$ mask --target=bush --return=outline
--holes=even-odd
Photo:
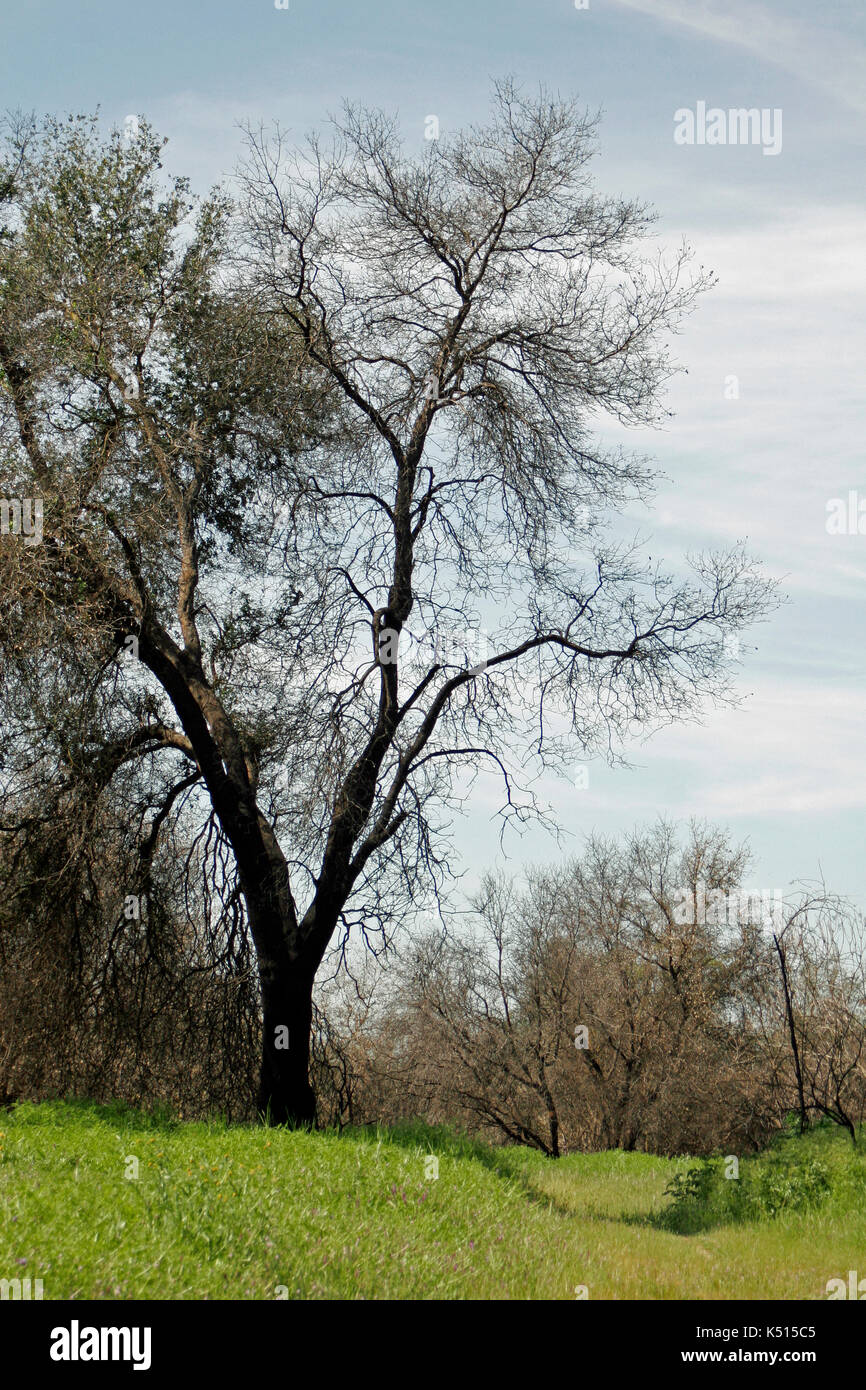
[[[757,1180],[751,1193],[757,1216],[773,1217],[784,1210],[800,1210],[812,1208],[820,1204],[830,1192],[831,1186],[829,1170],[820,1160],[812,1157],[805,1160],[775,1159],[757,1169]]]
[[[802,1154],[767,1155],[745,1166],[737,1179],[726,1177],[726,1160],[719,1158],[703,1160],[697,1165],[675,1175],[664,1192],[672,1204],[662,1213],[662,1225],[681,1232],[724,1223],[773,1219],[781,1214],[814,1209],[827,1199],[833,1186],[828,1168],[818,1157]]]

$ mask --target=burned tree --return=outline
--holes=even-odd
[[[149,835],[170,821],[211,822],[231,857],[259,972],[263,1037],[259,1108],[274,1120],[311,1123],[315,1105],[308,1072],[312,985],[325,954],[354,930],[381,941],[422,888],[439,889],[447,872],[447,816],[483,767],[502,775],[504,815],[538,811],[520,778],[728,694],[724,638],[762,616],[771,596],[742,552],[695,559],[686,578],[673,579],[636,549],[604,540],[604,513],[652,490],[644,462],[598,445],[590,429],[595,412],[627,422],[652,422],[670,366],[664,340],[710,277],[688,277],[685,252],[669,263],[638,254],[652,219],[640,205],[599,195],[588,178],[594,124],[569,103],[496,86],[492,124],[431,143],[421,158],[406,157],[391,121],[350,109],[330,137],[292,155],[279,135],[253,131],[235,205],[215,195],[190,227],[186,186],[160,187],[158,145],[148,128],[102,142],[83,120],[13,132],[5,169],[0,400],[11,493],[43,500],[44,541],[25,550],[14,537],[2,538],[5,711],[11,730],[6,796],[21,796],[36,739],[40,777],[50,782],[68,772],[112,780],[133,763],[153,792]],[[88,667],[86,720],[36,716],[20,703],[41,654],[66,648]],[[118,671],[124,650],[138,661]]]

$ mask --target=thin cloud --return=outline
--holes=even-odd
[[[612,0],[616,4],[667,23],[682,26],[711,39],[741,47],[832,94],[838,101],[858,112],[866,112],[866,48],[849,35],[807,25],[790,16],[755,5],[718,0]]]

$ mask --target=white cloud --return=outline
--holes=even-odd
[[[706,776],[697,810],[711,817],[764,814],[817,813],[866,807],[866,783],[860,775],[860,749],[866,714],[866,692],[836,688],[828,684],[798,684],[787,679],[783,690],[777,681],[760,685],[741,708],[712,716],[712,738],[690,729],[679,730],[677,743],[692,744],[691,755],[702,763]]]
[[[804,24],[792,15],[741,0],[738,4],[727,0],[613,0],[622,7],[637,11],[666,23],[685,27],[710,39],[744,48],[768,62],[784,69],[832,94],[835,99],[858,112],[866,112],[866,49],[848,34],[835,33],[832,28]]]
[[[866,360],[860,324],[866,316],[866,218],[860,208],[827,205],[822,208],[778,208],[775,218],[743,219],[740,225],[714,231],[686,229],[702,263],[715,269],[720,281],[684,326],[675,354],[689,369],[672,383],[668,403],[675,416],[661,433],[602,428],[603,438],[649,451],[668,476],[649,514],[632,509],[627,525],[664,533],[664,552],[670,555],[745,538],[776,575],[786,575],[786,588],[828,597],[860,596],[866,538],[829,536],[825,529],[827,499],[854,489],[866,496],[862,392]],[[739,397],[726,399],[726,382],[736,376]],[[828,613],[824,629],[829,641],[835,617]]]

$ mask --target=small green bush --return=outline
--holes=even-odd
[[[714,1183],[715,1173],[710,1161],[704,1160],[697,1166],[675,1174],[666,1187],[664,1195],[672,1199],[674,1207],[683,1207],[698,1203],[703,1204],[708,1201]]]
[[[831,1191],[830,1173],[825,1164],[816,1158],[811,1157],[807,1159],[772,1159],[757,1169],[757,1180],[754,1184],[751,1196],[758,1215],[772,1218],[784,1210],[803,1210],[818,1206]]]
[[[726,1177],[724,1158],[704,1159],[697,1165],[675,1175],[667,1185],[665,1195],[671,1202],[663,1214],[663,1224],[670,1229],[686,1231],[708,1226],[739,1221],[770,1220],[782,1214],[814,1209],[826,1200],[833,1187],[829,1168],[820,1160],[810,1154],[767,1154],[759,1160],[744,1163],[737,1179]]]

